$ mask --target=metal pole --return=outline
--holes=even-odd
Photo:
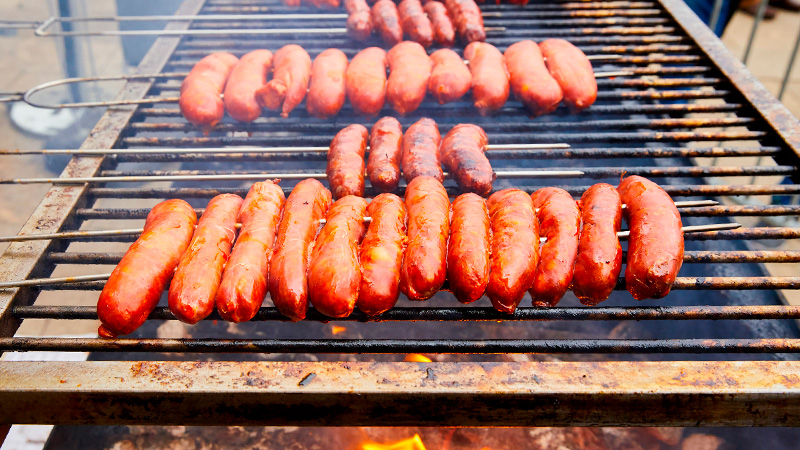
[[[748,60],[752,45],[757,29],[762,21],[768,4],[768,0],[762,0],[757,10],[753,25],[748,42],[742,61],[746,65]]]
[[[716,28],[720,18],[721,14],[722,5],[724,0],[715,0],[711,14],[709,22],[709,27],[716,35]]]
[[[795,62],[797,53],[800,46],[800,33],[799,33],[792,51],[787,69],[783,78],[780,90],[778,94],[778,99],[782,100],[787,85]]]

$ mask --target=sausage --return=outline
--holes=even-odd
[[[505,103],[509,95],[509,77],[502,53],[492,45],[484,42],[472,42],[465,48],[464,55],[469,62],[469,66],[472,77],[472,89],[474,105],[479,111],[484,116],[500,109]]]
[[[392,46],[396,45],[403,40],[403,29],[400,23],[399,15],[397,7],[392,0],[380,0],[372,6],[371,12],[371,16],[373,27],[381,36],[386,45]]]
[[[190,324],[194,324],[205,318],[213,311],[215,297],[220,283],[223,270],[230,253],[236,233],[235,228],[237,216],[243,200],[236,194],[221,194],[211,199],[205,211],[200,218],[190,245],[180,260],[169,288],[168,295],[169,308],[177,319]]]
[[[273,56],[271,51],[262,49],[252,51],[244,55],[232,69],[225,87],[223,100],[226,111],[234,119],[240,122],[251,122],[257,119],[261,113],[261,108],[256,100],[255,93],[258,89],[265,85],[267,76],[271,68]]]
[[[341,5],[339,0],[310,0],[310,1],[315,7],[320,8],[337,8]]]
[[[513,313],[527,291],[533,283],[538,262],[539,233],[538,225],[531,198],[527,193],[517,189],[506,189],[495,193],[487,200],[492,232],[490,243],[491,253],[490,274],[486,292],[496,310],[507,313]]]
[[[345,8],[348,13],[348,18],[346,23],[346,27],[349,35],[355,40],[364,41],[368,39],[372,32],[372,27],[371,9],[365,0],[344,0]]]
[[[367,173],[373,188],[381,192],[390,192],[395,190],[399,184],[400,172],[400,162],[402,149],[403,135],[402,126],[398,120],[390,116],[386,116],[377,121],[372,128],[370,136],[370,151],[367,164]]]
[[[200,60],[192,69],[181,85],[179,103],[181,113],[189,122],[206,130],[216,125],[224,116],[224,106],[223,101],[220,97],[224,89],[231,70],[238,61],[236,57],[228,53],[213,53]]]
[[[519,100],[533,116],[537,116],[550,113],[557,108],[563,96],[562,89],[547,69],[539,46],[534,41],[526,40],[517,42],[508,47],[504,54],[504,58],[510,77],[511,88],[515,98]]]
[[[425,96],[432,68],[432,61],[422,46],[415,42],[405,41],[394,46],[387,54],[387,58],[390,71],[386,91],[386,100],[393,109],[403,115],[410,113],[416,110],[422,102]]]
[[[361,266],[359,258],[359,244],[365,232],[364,220],[367,203],[363,198],[350,195],[337,200],[330,208],[326,216],[326,222],[315,242],[308,273],[309,300],[319,312],[330,317],[345,317],[351,314],[358,298],[361,281]]]
[[[454,46],[455,36],[455,32],[453,24],[447,12],[447,9],[444,4],[438,1],[428,1],[423,8],[429,18],[433,28],[434,36],[435,41],[441,46],[450,47]]]
[[[346,71],[345,82],[347,96],[354,110],[358,114],[370,116],[376,115],[383,107],[385,101],[387,56],[385,50],[375,47],[370,47],[359,52],[351,61]]]
[[[402,28],[405,34],[409,36],[411,40],[416,42],[427,48],[433,43],[434,34],[433,27],[429,18],[425,13],[419,0],[402,0],[397,8]]]
[[[334,199],[339,199],[348,195],[363,196],[365,187],[364,178],[365,165],[364,160],[369,133],[365,127],[359,124],[352,124],[339,131],[333,139],[328,152],[328,160],[326,173]]]
[[[458,124],[449,131],[443,139],[440,146],[440,153],[442,161],[450,174],[456,181],[460,189],[465,192],[472,192],[482,196],[488,196],[492,189],[492,183],[497,178],[484,152],[488,143],[488,139],[483,129],[477,125],[469,124]]]
[[[575,266],[572,289],[582,304],[593,306],[607,299],[616,286],[621,269],[622,250],[617,233],[620,229],[622,212],[620,196],[616,189],[608,184],[602,183],[591,186],[581,197],[581,208],[582,226]]]
[[[283,4],[288,7],[297,7],[301,6],[301,1],[299,0],[283,0]]]
[[[452,214],[447,254],[447,271],[450,289],[459,301],[463,303],[471,303],[481,298],[486,290],[489,280],[490,258],[489,244],[490,238],[490,223],[485,200],[481,197],[472,193],[466,193],[457,197],[451,206]]]
[[[587,56],[579,49],[564,39],[549,39],[544,41],[539,45],[546,62],[548,70],[558,83],[563,91],[563,100],[573,112],[580,112],[593,104],[597,97],[597,85],[592,66]]]
[[[445,4],[458,33],[460,39],[464,42],[469,43],[479,41],[485,41],[486,35],[481,11],[474,0],[445,0]]]
[[[472,80],[472,76],[462,57],[458,55],[455,51],[448,49],[441,49],[436,51],[430,56],[433,64],[428,86],[428,90],[437,100],[441,104],[457,100],[464,96],[471,87]]]
[[[429,118],[422,118],[408,128],[403,138],[402,168],[405,180],[409,183],[418,176],[430,176],[441,182],[444,178],[440,160],[440,149],[441,137],[436,122]]]
[[[571,285],[573,277],[573,269],[578,249],[580,225],[580,211],[577,203],[567,191],[553,187],[546,187],[538,190],[532,194],[533,207],[538,209],[537,217],[540,228],[540,234],[548,239],[542,246],[536,275],[530,291],[533,306],[556,306]]]
[[[367,208],[367,215],[372,218],[361,245],[360,256],[362,275],[357,306],[364,313],[371,316],[379,314],[392,308],[398,300],[400,274],[406,243],[406,209],[402,199],[393,194],[385,193],[375,197]]]
[[[306,107],[309,114],[318,118],[327,118],[338,114],[345,102],[345,75],[348,63],[346,55],[340,49],[330,48],[320,53],[314,60],[312,67]]]
[[[189,243],[194,232],[194,228],[197,218],[193,208],[185,201],[177,199],[160,202],[148,214],[143,232],[127,251],[108,279],[98,299],[97,311],[101,324],[97,333],[102,337],[111,338],[131,333],[143,324],[158,303],[165,288]]]
[[[268,283],[270,296],[277,309],[284,315],[294,321],[304,320],[308,307],[308,293],[307,272],[320,220],[324,218],[331,203],[331,192],[315,179],[305,179],[296,185],[287,199],[275,243],[273,257],[270,265]]]
[[[408,241],[400,274],[400,290],[411,300],[425,300],[437,293],[444,283],[446,276],[446,265],[447,243],[449,232],[449,200],[446,190],[436,178],[421,175],[408,183],[405,195],[405,203],[408,215]]]
[[[282,118],[287,118],[290,112],[303,101],[307,92],[311,69],[311,59],[307,52],[300,46],[294,44],[290,44],[283,47],[276,52],[273,59],[274,71],[273,79],[256,91],[256,98],[260,105],[274,111],[280,110]]]
[[[261,306],[266,294],[270,260],[277,230],[281,218],[285,197],[281,188],[272,181],[254,183],[243,202],[239,214],[241,229],[222,276],[222,280],[215,298],[217,310],[223,319],[233,322],[244,322],[253,318]]]
[[[659,185],[645,178],[638,176],[630,176],[622,181],[618,187],[621,200],[626,206],[623,213],[630,230],[629,236],[625,277],[627,289],[635,299],[662,298],[668,294],[677,276],[683,261],[684,245],[681,217],[672,199]]]

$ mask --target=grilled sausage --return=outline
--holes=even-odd
[[[444,4],[438,1],[428,1],[423,8],[429,18],[433,28],[435,41],[441,46],[450,47],[454,46],[455,36],[455,32],[453,24],[447,12],[447,9]]]
[[[101,324],[97,333],[102,337],[111,338],[131,333],[143,324],[158,302],[183,253],[189,245],[197,218],[193,208],[183,200],[175,199],[159,203],[148,214],[142,234],[130,247],[112,273],[98,298],[97,311]]]
[[[422,118],[408,128],[403,138],[402,168],[405,180],[409,183],[418,176],[430,176],[441,182],[444,178],[440,160],[440,149],[441,137],[436,122],[429,118]]]
[[[371,12],[371,16],[373,27],[381,36],[386,45],[392,46],[396,45],[403,40],[403,29],[400,22],[397,6],[392,0],[380,0],[372,6]]]
[[[536,274],[530,293],[534,306],[556,306],[568,289],[573,280],[573,271],[579,243],[580,211],[576,202],[565,190],[553,187],[546,187],[538,190],[532,194],[533,207],[538,209],[537,218],[539,223],[541,236],[546,236],[547,240],[541,247],[541,252]]]
[[[192,69],[181,85],[179,101],[179,106],[182,114],[189,122],[206,130],[216,125],[224,116],[224,106],[223,101],[220,97],[224,89],[230,73],[234,66],[238,62],[238,58],[228,53],[213,53],[200,60]]]
[[[283,47],[276,52],[273,59],[274,71],[273,79],[256,91],[256,97],[259,104],[271,110],[276,111],[280,110],[282,117],[287,118],[290,112],[303,101],[306,95],[311,69],[311,59],[307,52],[300,46],[294,44],[290,44]]]
[[[241,229],[222,276],[222,280],[215,299],[218,312],[223,319],[233,322],[244,322],[253,318],[261,306],[267,291],[270,259],[285,199],[282,189],[272,181],[254,183],[242,204],[239,214]]]
[[[638,300],[653,298],[662,298],[668,294],[677,276],[683,261],[684,245],[681,217],[673,201],[667,193],[654,182],[639,176],[630,176],[621,182],[618,189],[622,201],[626,206],[623,213],[630,230],[625,277],[627,290]]]
[[[261,108],[256,100],[255,93],[258,89],[265,85],[267,76],[271,68],[273,56],[269,50],[259,49],[245,54],[233,68],[228,79],[224,92],[224,106],[229,115],[234,119],[240,122],[251,122],[257,119],[261,113]]]
[[[485,197],[492,191],[492,184],[496,176],[492,169],[491,165],[484,153],[488,139],[483,129],[477,125],[469,124],[458,124],[449,131],[442,141],[440,147],[440,153],[442,161],[462,191],[475,193]]]
[[[457,197],[451,206],[452,214],[447,255],[447,271],[450,289],[459,301],[463,303],[471,303],[482,297],[488,286],[490,262],[489,242],[490,238],[490,223],[485,200],[481,197],[472,193],[466,193]]]
[[[223,270],[229,256],[236,233],[235,226],[238,213],[243,200],[236,194],[222,194],[212,198],[197,224],[196,230],[188,248],[182,257],[170,285],[168,295],[169,307],[175,317],[184,322],[194,324],[208,316],[213,311],[215,297],[220,283]]]
[[[410,113],[416,110],[422,102],[425,96],[432,68],[432,61],[422,46],[415,42],[405,41],[394,46],[387,54],[387,58],[390,71],[386,91],[386,100],[393,109],[403,115]]]
[[[419,0],[402,0],[398,7],[398,13],[404,33],[409,36],[411,40],[416,42],[427,48],[433,43],[434,34],[433,33],[433,27],[429,18],[425,13]]]
[[[481,11],[474,0],[445,0],[445,4],[458,33],[460,39],[464,42],[469,43],[477,41],[485,41],[486,35]]]
[[[365,187],[364,178],[365,165],[364,157],[369,136],[367,129],[359,124],[352,124],[339,131],[332,141],[328,153],[328,160],[326,173],[334,199],[339,199],[348,195],[363,196]]]
[[[621,219],[621,202],[619,194],[613,186],[603,183],[592,185],[581,197],[581,214],[583,222],[575,265],[572,289],[582,304],[593,306],[607,299],[615,287],[621,270],[622,250],[617,233],[620,229]]]
[[[438,292],[446,279],[446,265],[447,243],[449,232],[449,199],[446,191],[440,181],[432,177],[420,176],[408,183],[405,195],[405,203],[408,214],[408,241],[401,270],[400,289],[410,300],[426,300]]]
[[[474,105],[483,116],[490,114],[500,109],[505,103],[509,94],[509,77],[502,53],[490,44],[482,42],[472,42],[465,48],[464,55],[469,62],[469,66],[472,77],[472,89]]]
[[[533,282],[538,262],[539,244],[538,224],[530,196],[519,189],[506,189],[495,193],[487,200],[491,224],[491,261],[489,281],[486,292],[494,307],[499,311],[512,314]]]
[[[307,272],[314,243],[319,227],[319,221],[324,218],[331,203],[331,192],[315,179],[305,179],[296,185],[287,199],[275,243],[273,257],[270,265],[268,282],[270,295],[276,307],[282,314],[294,321],[304,320],[308,307],[308,291]]]
[[[385,101],[387,56],[385,50],[375,47],[370,47],[359,52],[351,61],[346,71],[345,83],[347,96],[357,114],[372,116],[378,113],[382,108]]]
[[[348,63],[346,55],[340,49],[330,48],[320,53],[314,60],[312,67],[306,107],[309,114],[319,118],[327,118],[338,114],[345,102],[345,75]]]
[[[351,314],[358,298],[361,281],[361,266],[359,256],[359,244],[365,232],[364,218],[367,204],[363,198],[350,195],[337,200],[330,208],[326,216],[326,222],[315,242],[308,273],[309,299],[316,309],[323,314],[332,317],[345,317]]]
[[[310,1],[315,7],[320,8],[337,8],[341,5],[339,0],[310,0]]]
[[[348,18],[346,23],[346,27],[349,35],[355,40],[364,41],[370,37],[373,28],[371,14],[371,9],[365,0],[344,0],[345,8],[348,13]]]
[[[539,46],[534,41],[526,40],[510,45],[505,52],[504,58],[510,77],[511,88],[515,98],[519,100],[534,117],[554,111],[558,106],[563,96],[562,89],[547,69]]]
[[[597,97],[597,85],[591,63],[585,54],[579,49],[564,39],[548,39],[539,44],[541,51],[546,60],[546,65],[550,73],[560,86],[563,92],[563,100],[573,112],[579,112],[593,104]]]
[[[428,90],[437,100],[441,104],[457,100],[464,96],[471,87],[472,80],[472,76],[462,57],[458,55],[455,51],[448,49],[441,49],[436,51],[430,56],[433,64],[428,86]]]
[[[402,126],[398,120],[390,116],[386,116],[377,121],[372,128],[370,136],[370,151],[367,166],[367,173],[373,188],[381,192],[390,192],[395,190],[399,184],[403,134]]]
[[[393,194],[384,193],[375,197],[367,208],[367,215],[372,218],[361,245],[360,256],[362,275],[357,306],[361,311],[370,316],[379,314],[392,308],[398,300],[400,273],[406,242],[406,209],[402,199]]]

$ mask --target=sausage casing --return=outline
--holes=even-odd
[[[360,51],[351,61],[346,71],[345,81],[347,97],[352,105],[354,110],[358,114],[370,116],[376,115],[383,107],[385,100],[387,76],[386,77],[387,55],[383,48],[371,47]],[[381,0],[390,2],[392,0]]]
[[[507,49],[504,54],[504,58],[510,77],[510,84],[515,97],[520,101],[533,116],[537,116],[549,113],[555,110],[561,102],[563,95],[561,87],[547,69],[541,51],[535,42],[528,40],[524,40],[511,45]]]
[[[250,52],[244,55],[233,68],[224,89],[224,100],[225,109],[232,118],[240,122],[251,122],[257,119],[261,113],[261,108],[256,99],[255,92],[266,84],[266,78],[271,68],[273,56],[269,50],[259,49]]]
[[[446,190],[437,179],[425,175],[412,179],[406,189],[405,200],[408,216],[408,241],[401,270],[400,289],[410,300],[426,300],[438,292],[446,278],[446,266],[447,244],[449,233],[449,200]]]
[[[345,78],[348,62],[346,55],[340,49],[330,48],[320,53],[314,60],[312,65],[310,81],[306,102],[306,107],[309,114],[318,118],[327,118],[338,114],[345,102]]]
[[[221,194],[211,199],[205,211],[200,218],[190,245],[183,255],[170,285],[168,295],[169,307],[175,317],[184,322],[194,324],[208,316],[213,310],[217,291],[220,284],[223,270],[229,256],[236,233],[235,228],[236,220],[243,200],[236,194]]]
[[[398,13],[401,25],[405,34],[409,36],[410,40],[414,41],[427,48],[433,43],[434,34],[432,23],[424,11],[420,0],[402,0],[398,6]]]
[[[452,211],[447,259],[447,272],[450,289],[459,301],[463,303],[471,303],[482,297],[488,285],[490,264],[490,222],[485,200],[481,197],[471,192],[458,196],[451,205]]]
[[[422,7],[430,19],[433,28],[435,41],[441,46],[452,47],[455,40],[455,32],[453,24],[448,14],[447,9],[444,4],[438,1],[429,1]]]
[[[238,60],[234,55],[227,53],[213,53],[200,60],[192,69],[181,85],[179,103],[181,113],[190,123],[208,130],[217,124],[223,117],[225,111],[223,101],[220,97],[225,87],[229,74]]]
[[[592,105],[597,97],[597,85],[592,66],[587,56],[579,49],[564,39],[549,39],[542,42],[539,46],[546,60],[546,65],[551,74],[559,84],[563,92],[563,100],[573,112],[578,112]]]
[[[377,121],[372,128],[370,135],[370,151],[367,164],[367,171],[372,187],[381,192],[390,192],[395,190],[399,184],[403,134],[402,126],[398,120],[390,116],[386,116]]]
[[[346,27],[349,35],[354,39],[361,41],[367,40],[371,36],[373,25],[372,27],[371,9],[366,0],[344,0],[345,8],[348,13],[348,18],[346,23]]]
[[[328,153],[327,176],[334,199],[342,198],[348,195],[363,196],[365,187],[364,176],[365,167],[364,158],[369,137],[369,133],[365,127],[359,124],[352,124],[339,131],[332,141]]]
[[[460,39],[467,43],[478,41],[485,41],[486,37],[482,15],[482,12],[474,0],[445,0],[445,4],[456,28]]]
[[[280,110],[282,117],[287,118],[290,112],[303,101],[306,95],[311,71],[311,59],[307,52],[300,46],[294,44],[290,44],[283,47],[276,52],[273,59],[273,79],[256,91],[256,97],[259,104],[271,110],[276,111]]]
[[[386,100],[393,109],[403,115],[410,113],[416,110],[422,102],[426,94],[433,63],[425,50],[418,42],[404,41],[394,46],[387,54],[387,58],[390,71],[386,91]]]
[[[441,104],[457,100],[464,96],[470,89],[472,81],[472,76],[462,57],[458,55],[455,51],[448,49],[441,49],[436,51],[430,56],[433,64],[428,86],[428,90],[437,100]]]
[[[472,192],[485,197],[491,192],[493,182],[496,176],[492,169],[491,165],[484,153],[489,140],[482,128],[473,124],[458,124],[449,131],[443,139],[440,146],[441,159],[450,174],[456,181],[460,189],[465,192]]]
[[[400,20],[397,5],[391,0],[380,0],[372,6],[371,12],[371,16],[373,27],[381,36],[385,43],[390,46],[394,46],[403,40],[403,29]]]
[[[472,42],[466,48],[464,52],[465,59],[469,60],[469,66],[472,77],[472,90],[474,105],[482,115],[488,115],[500,109],[505,103],[509,95],[510,88],[508,71],[505,65],[503,56],[497,48],[490,44],[482,42]]]
[[[444,178],[440,160],[440,149],[441,137],[436,122],[429,118],[422,118],[408,128],[403,138],[402,168],[405,180],[410,183],[415,178],[421,176],[430,176],[441,182]]]
[[[108,279],[98,299],[97,311],[101,324],[97,333],[103,337],[113,337],[129,334],[141,326],[157,304],[168,282],[190,242],[197,219],[193,208],[183,200],[175,199],[161,202],[152,209],[148,215],[143,232],[127,251]]]

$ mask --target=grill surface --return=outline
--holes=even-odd
[[[482,125],[492,143],[569,143],[566,150],[500,150],[488,152],[495,170],[534,168],[583,170],[583,177],[497,180],[495,190],[513,186],[531,192],[543,186],[561,186],[577,197],[595,182],[617,183],[621,174],[639,174],[656,180],[677,200],[716,198],[721,206],[681,208],[685,226],[747,220],[745,229],[687,235],[685,263],[672,294],[655,304],[640,304],[621,291],[599,307],[585,308],[569,293],[557,309],[522,308],[510,318],[494,312],[484,298],[477,306],[455,307],[455,299],[445,291],[419,308],[404,300],[373,324],[357,313],[348,319],[344,339],[334,339],[326,318],[311,310],[308,322],[287,324],[273,307],[264,306],[253,323],[240,325],[229,335],[216,315],[186,331],[187,339],[156,338],[158,325],[175,318],[162,306],[132,339],[12,338],[22,319],[95,320],[95,307],[34,305],[39,292],[99,291],[104,282],[85,282],[0,291],[0,350],[100,350],[99,359],[151,359],[153,363],[101,362],[62,364],[0,363],[0,400],[20,407],[0,412],[0,423],[97,423],[306,424],[561,425],[566,424],[799,425],[797,362],[792,361],[800,351],[800,334],[792,320],[800,318],[800,308],[785,306],[779,289],[800,289],[800,277],[770,277],[758,262],[797,263],[800,251],[756,248],[800,240],[800,229],[773,226],[784,216],[798,216],[799,206],[741,204],[742,197],[800,194],[797,185],[779,184],[784,176],[798,181],[798,122],[748,74],[680,1],[533,2],[526,7],[484,4],[481,10],[500,14],[485,19],[486,27],[507,27],[486,39],[501,49],[521,39],[567,38],[590,55],[620,55],[619,59],[594,63],[596,72],[631,70],[634,76],[598,80],[598,103],[578,116],[565,110],[531,120],[513,98],[496,116],[481,118],[467,100],[442,106],[428,99],[417,112],[399,119],[405,127],[422,117],[435,117],[443,133],[461,121]],[[287,120],[270,113],[247,126],[227,119],[206,136],[185,122],[174,102],[113,108],[106,113],[82,148],[142,148],[248,146],[325,146],[339,129],[353,122],[371,126],[375,120],[355,116],[348,104],[334,120],[309,118],[302,103]],[[212,195],[227,192],[246,194],[249,184],[221,181],[168,183],[94,183],[84,186],[53,186],[20,234],[41,234],[59,230],[124,228],[122,220],[142,220],[151,206],[165,198],[185,198],[201,211]],[[102,157],[75,156],[62,176],[195,175],[199,174],[325,172],[323,152],[239,154],[130,154]],[[341,48],[350,58],[363,47],[341,34],[287,35],[280,36],[159,38],[140,66],[140,73],[185,72],[207,53],[226,50],[239,56],[258,47],[274,51],[288,43],[301,44],[313,57],[327,47]],[[46,277],[57,267],[66,273],[116,263],[133,236],[13,243],[0,260],[0,281]],[[186,0],[178,14],[314,13],[314,8],[285,9],[278,1]],[[374,355],[371,363],[261,361],[272,359],[301,360],[308,351],[331,361],[356,360],[355,353],[418,353],[483,354],[482,363],[467,363],[457,355],[439,364],[396,363],[397,357]],[[343,20],[257,22],[202,21],[192,28],[340,28]],[[128,83],[118,98],[176,97],[180,78]],[[564,363],[503,363],[494,353],[559,353]],[[219,353],[250,353],[255,362],[165,362],[199,357],[205,360],[227,358]],[[322,405],[347,409],[346,415],[306,413]],[[658,353],[657,362],[641,362],[644,353]],[[114,251],[96,252],[97,241],[123,244],[102,244]],[[647,319],[635,332],[618,332]],[[296,181],[281,182],[287,195]],[[445,186],[455,195],[456,185],[448,179]],[[442,328],[428,321],[450,322]]]

